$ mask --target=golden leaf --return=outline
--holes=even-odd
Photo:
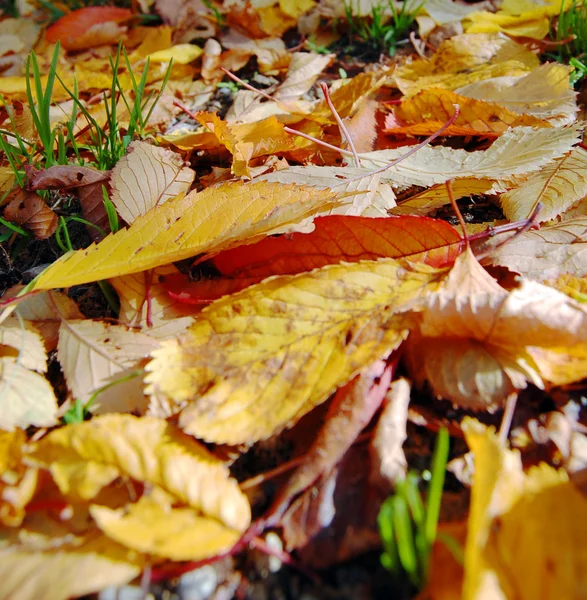
[[[100,243],[64,256],[40,275],[34,289],[45,289],[75,285],[81,283],[134,273],[191,257],[199,253],[211,253],[227,248],[244,239],[253,241],[331,205],[335,199],[335,193],[310,188],[266,183],[229,183],[219,187],[209,188],[199,193],[192,192],[185,197],[171,200],[140,217],[128,228],[106,238]]]
[[[524,75],[541,64],[536,56],[522,45],[514,42],[503,34],[466,34],[454,36],[442,43],[431,58],[417,60],[396,69],[393,77],[400,90],[407,96],[432,87],[440,87],[452,90],[480,80],[498,77]]]
[[[125,546],[144,553],[179,561],[196,561],[220,554],[228,550],[238,541],[242,532],[230,528],[213,518],[202,516],[191,508],[173,508],[169,505],[163,506],[151,498],[143,496],[137,503],[129,504],[126,508],[114,509],[104,506],[94,505],[90,506],[90,513],[100,528],[108,537]]]
[[[276,277],[215,302],[205,309],[187,333],[176,341],[166,340],[153,354],[154,360],[147,365],[150,393],[162,393],[178,403],[192,401],[180,414],[180,425],[185,431],[209,441],[232,443],[249,443],[269,437],[295,422],[368,365],[398,346],[406,335],[407,316],[396,313],[408,309],[416,299],[435,289],[443,271],[391,259],[382,259],[375,262],[362,262],[350,265],[331,265],[301,275]]]
[[[246,496],[240,492],[236,481],[230,478],[228,469],[200,444],[166,421],[152,417],[136,417],[129,415],[104,415],[83,423],[63,427],[52,432],[40,441],[29,456],[29,460],[50,470],[62,493],[91,500],[106,485],[119,476],[128,476],[139,482],[149,483],[162,488],[180,502],[198,510],[228,527],[241,532],[250,524],[250,509]]]
[[[153,208],[162,205],[167,201],[177,196],[188,192],[196,172],[184,166],[184,162],[180,155],[165,149],[140,141],[136,141],[130,144],[128,153],[117,163],[112,171],[111,180],[112,190],[111,199],[119,214],[128,224],[133,223],[137,217],[143,215]]]
[[[587,554],[584,550],[584,540],[587,533],[587,524],[584,517],[587,512],[587,500],[569,480],[564,471],[557,471],[543,462],[524,474],[519,453],[505,448],[497,437],[494,431],[471,419],[466,419],[462,424],[466,439],[475,457],[475,476],[472,493],[465,558],[465,577],[462,597],[466,600],[481,599],[504,600],[515,596],[522,600],[572,598],[579,598],[587,587]]]

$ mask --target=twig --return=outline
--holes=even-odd
[[[186,106],[183,103],[176,99],[174,99],[172,103],[183,111],[190,117],[196,121],[198,120],[196,114],[192,111]]]
[[[511,426],[515,409],[517,404],[518,392],[510,393],[507,398],[503,416],[498,435],[499,441],[505,446]]]
[[[220,68],[229,78],[243,86],[244,88],[254,92],[267,99],[274,102],[278,103],[278,101],[274,98],[262,91],[252,86],[225,68],[221,66]]]
[[[470,244],[468,234],[466,230],[466,224],[456,201],[452,188],[452,179],[448,179],[445,183],[446,190],[452,207],[456,215],[462,230],[463,237],[465,241],[465,245],[467,249],[470,249]]]
[[[325,100],[335,119],[339,128],[342,139],[346,139],[351,151],[357,168],[360,168],[360,159],[357,152],[351,135],[350,134],[332,101],[330,96],[328,87],[325,83],[321,83],[321,88],[323,92]]]
[[[395,166],[413,154],[433,141],[442,134],[455,122],[460,112],[460,106],[454,103],[455,112],[451,118],[438,130],[419,144],[413,147],[407,152],[398,158],[378,169],[352,179],[348,179],[345,183],[348,183],[360,180],[366,177],[370,177],[374,175],[385,171]]]

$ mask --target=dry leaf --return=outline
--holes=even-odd
[[[475,456],[475,478],[473,487],[465,558],[464,599],[506,599],[515,594],[522,600],[540,597],[545,599],[580,598],[587,586],[587,560],[583,542],[586,532],[584,516],[587,512],[587,501],[569,480],[564,471],[558,471],[543,463],[524,474],[519,453],[503,447],[492,428],[486,428],[471,418],[462,423],[468,443]]]
[[[141,360],[157,347],[157,342],[147,335],[122,326],[89,320],[67,321],[63,320],[59,335],[58,356],[68,387],[75,398],[86,403],[97,390],[107,384],[122,380],[138,367]],[[147,407],[147,401],[143,394],[142,383],[138,376],[127,381],[122,381],[101,392],[90,408],[93,413],[100,414],[111,412],[135,412],[144,413]]]
[[[301,462],[274,499],[273,504],[265,518],[270,523],[278,522],[295,498],[315,483],[319,478],[328,476],[354,442],[359,434],[369,423],[381,405],[393,376],[394,367],[383,360],[378,360],[337,391],[326,415],[324,424]],[[292,550],[292,545],[288,544],[288,549]]]
[[[462,149],[452,149],[448,147],[424,147],[398,164],[385,171],[383,179],[399,186],[417,185],[426,187],[455,178],[472,177],[480,179],[487,178],[499,181],[508,180],[515,176],[531,173],[569,152],[579,139],[580,126],[572,126],[554,129],[540,129],[525,127],[517,127],[506,131],[485,151],[468,152]],[[361,161],[364,169],[373,169],[380,168],[392,161],[401,157],[405,152],[405,148],[391,150],[384,150],[360,154]]]
[[[57,228],[58,222],[57,214],[50,208],[46,204],[36,193],[32,193],[21,190],[18,194],[4,209],[4,218],[8,220],[23,226],[30,230],[38,240],[43,240],[51,237]]]
[[[587,375],[586,356],[587,310],[567,296],[549,287],[523,279],[521,287],[507,293],[478,263],[469,250],[459,256],[442,290],[427,297],[418,335],[409,339],[409,361],[414,375],[419,381],[426,377],[436,394],[462,406],[477,408],[500,405],[513,390],[524,388],[528,381],[544,388],[544,381],[561,384],[580,380]]]
[[[543,119],[547,119],[554,125],[558,126],[570,124],[575,120],[577,111],[576,95],[573,91],[569,81],[570,67],[557,63],[548,63],[539,66],[526,75],[515,77],[501,77],[479,81],[455,90],[460,95],[497,104],[519,114],[529,114]]]
[[[0,357],[11,356],[17,358],[20,365],[27,369],[34,370],[40,373],[44,373],[47,369],[47,352],[41,336],[39,330],[31,323],[15,316],[9,316],[0,326]]]
[[[485,262],[508,267],[510,270],[540,281],[556,279],[559,275],[568,273],[581,277],[587,275],[587,262],[585,258],[585,233],[587,225],[587,218],[577,218],[547,227],[543,227],[539,230],[524,232],[507,243],[502,243],[512,234],[502,234],[486,243],[487,249],[496,248]]]
[[[128,415],[106,415],[94,418],[88,422],[63,427],[52,432],[38,443],[29,457],[30,461],[49,469],[63,494],[88,500],[94,498],[102,488],[119,476],[128,476],[137,481],[160,487],[178,502],[198,510],[228,527],[242,533],[250,523],[250,508],[247,500],[235,481],[229,477],[228,469],[200,444],[164,420],[151,417],[136,417]]]
[[[180,425],[185,431],[209,441],[232,443],[249,443],[269,437],[295,422],[366,366],[396,348],[406,335],[407,316],[396,313],[408,309],[416,299],[434,289],[443,272],[421,265],[387,259],[376,262],[363,262],[350,265],[332,265],[301,275],[275,277],[232,296],[219,299],[203,311],[192,328],[177,341],[167,340],[153,354],[154,360],[147,365],[149,392],[164,394],[176,403],[192,402],[180,414]]]
[[[32,425],[39,427],[47,427],[57,424],[57,401],[53,389],[45,377],[24,367],[14,357],[1,357],[0,362],[0,429],[11,431],[16,427],[24,429]]]
[[[393,487],[395,482],[405,477],[407,470],[407,462],[403,449],[403,445],[407,437],[408,406],[410,401],[411,385],[404,377],[392,382],[383,407],[372,436],[370,444],[371,469],[369,478],[372,484],[384,489],[388,493]]]
[[[332,204],[335,199],[334,193],[307,188],[265,183],[230,183],[172,200],[140,217],[127,229],[110,236],[98,244],[65,256],[43,272],[37,280],[35,289],[61,287],[139,272],[202,253],[217,252],[247,238],[252,241],[282,228]]]
[[[184,161],[178,154],[145,142],[136,141],[130,144],[128,153],[116,165],[112,171],[111,181],[112,189],[111,200],[120,216],[129,224],[133,223],[136,218],[145,214],[154,207],[161,206],[167,201],[177,196],[188,192],[195,176],[195,171],[184,166]]]
[[[522,220],[531,216],[540,202],[542,206],[536,218],[538,222],[552,220],[587,195],[587,151],[578,146],[561,159],[543,168],[518,187],[501,195],[500,202],[504,213],[510,221]]]

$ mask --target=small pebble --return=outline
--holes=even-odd
[[[218,576],[216,570],[211,565],[207,565],[184,574],[180,577],[177,590],[181,600],[208,600],[215,590],[218,584]]]

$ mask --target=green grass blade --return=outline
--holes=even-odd
[[[449,453],[450,438],[447,429],[443,427],[439,432],[437,437],[432,461],[431,472],[432,476],[430,482],[428,491],[425,524],[425,534],[428,544],[432,545],[436,537],[437,529],[446,471],[446,467]]]

